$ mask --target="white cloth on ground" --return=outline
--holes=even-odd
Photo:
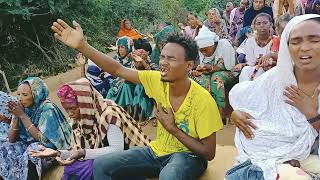
[[[245,66],[241,71],[240,75],[239,76],[239,82],[247,81],[251,81],[251,77],[253,74],[256,68],[256,66]],[[264,68],[259,68],[257,72],[256,73],[255,78],[254,76],[253,80],[257,78],[265,72],[263,69]]]
[[[299,23],[308,19],[320,16],[312,14],[307,15],[299,16],[292,19],[287,25],[282,34],[277,66],[268,71],[253,81],[246,81],[235,85],[229,94],[230,103],[233,109],[249,113],[253,117],[252,122],[257,125],[258,129],[253,130],[254,136],[252,140],[247,139],[239,129],[236,130],[235,143],[239,154],[237,158],[240,163],[244,162],[249,159],[263,170],[265,180],[274,180],[276,177],[277,165],[281,164],[288,160],[295,159],[299,161],[303,161],[309,156],[311,148],[318,134],[314,128],[310,125],[305,116],[296,108],[284,102],[286,98],[283,94],[285,87],[292,84],[297,86],[297,82],[293,72],[293,63],[288,48],[288,43],[289,35],[293,27]],[[320,114],[320,105],[318,111]]]

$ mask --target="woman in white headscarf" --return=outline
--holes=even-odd
[[[225,106],[225,96],[226,92],[225,88],[231,88],[236,82],[236,78],[230,70],[235,66],[235,51],[229,41],[225,39],[219,39],[218,35],[213,32],[211,32],[208,28],[204,26],[200,31],[198,36],[195,39],[199,48],[200,64],[195,71],[194,75],[199,77],[202,86],[210,92],[214,98],[221,112]]]
[[[310,179],[312,178],[303,171],[320,174],[320,160],[318,156],[310,156],[311,148],[319,134],[320,120],[320,108],[319,103],[320,85],[320,48],[320,15],[311,14],[294,17],[287,25],[282,34],[277,66],[262,75],[253,81],[246,81],[238,84],[230,91],[229,95],[230,103],[234,110],[231,118],[235,123],[237,127],[235,138],[235,143],[239,154],[237,159],[240,164],[249,160],[255,165],[261,168],[265,180],[286,179],[284,180],[296,179]],[[237,118],[233,117],[238,116],[240,111],[243,117]]]

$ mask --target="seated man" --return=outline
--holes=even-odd
[[[114,153],[97,158],[94,162],[94,179],[131,179],[134,177],[151,177],[160,176],[160,179],[196,179],[204,172],[207,166],[207,161],[213,159],[215,155],[216,140],[216,136],[215,132],[222,128],[222,123],[217,106],[214,100],[208,92],[195,82],[188,78],[188,72],[192,69],[194,61],[198,58],[198,52],[196,43],[188,38],[173,35],[169,37],[166,44],[161,52],[160,59],[160,72],[150,71],[140,71],[124,67],[120,63],[91,47],[83,38],[83,32],[79,24],[73,22],[75,29],[72,28],[62,20],[54,22],[52,28],[55,33],[55,37],[69,46],[77,49],[93,61],[106,72],[136,84],[142,84],[148,96],[155,99],[157,106],[156,114],[158,121],[157,137],[148,147],[134,148],[126,151]]]

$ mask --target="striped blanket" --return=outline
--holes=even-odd
[[[111,124],[117,125],[122,131],[124,135],[125,142],[129,147],[136,146],[146,146],[151,140],[144,134],[139,126],[133,118],[121,107],[116,104],[112,101],[103,98],[101,94],[93,88],[88,80],[83,78],[76,81],[67,84],[76,92],[79,108],[80,106],[81,121],[71,120],[71,123],[73,131],[73,138],[72,143],[74,148],[87,148],[94,149],[105,146],[104,141],[108,129],[108,125]]]

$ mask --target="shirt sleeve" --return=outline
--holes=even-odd
[[[198,119],[196,121],[196,130],[198,135],[200,139],[203,139],[209,136],[213,133],[218,131],[219,130],[223,127],[223,124],[220,115],[219,110],[216,103],[212,97],[207,97],[209,98],[203,98],[202,105],[198,107],[202,107],[197,111],[197,115]]]
[[[109,146],[101,148],[95,149],[86,149],[86,157],[83,159],[94,159],[100,156],[114,152],[120,151],[124,150],[124,139],[123,134],[120,128],[115,125],[111,124],[110,124],[108,128],[107,135]]]

